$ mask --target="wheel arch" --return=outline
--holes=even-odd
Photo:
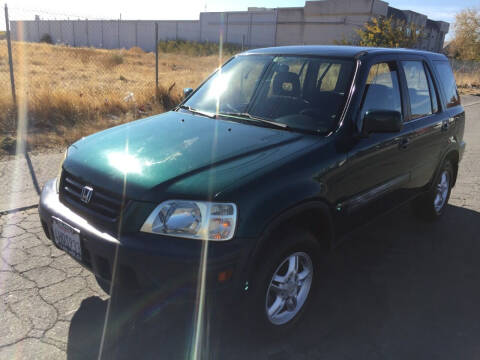
[[[452,187],[454,187],[456,183],[458,173],[458,169],[460,157],[458,150],[454,149],[452,149],[446,154],[442,162],[442,164],[447,160],[449,160],[453,166],[454,176],[452,184]],[[441,169],[437,170],[440,171],[440,170]]]
[[[247,279],[257,267],[260,259],[265,255],[274,242],[277,234],[280,235],[284,229],[294,227],[300,227],[309,231],[316,237],[322,250],[326,252],[333,248],[335,235],[334,228],[330,206],[324,200],[310,200],[292,207],[278,214],[267,225],[252,251],[247,269]]]
[[[454,187],[457,179],[458,169],[460,158],[460,154],[458,149],[454,148],[450,148],[444,153],[430,181],[429,186],[430,187],[434,186],[435,179],[438,177],[443,165],[447,160],[451,162],[454,171],[453,178],[452,188]]]

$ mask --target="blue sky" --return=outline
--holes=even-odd
[[[250,6],[281,7],[304,6],[305,0],[163,0],[118,0],[114,1],[90,0],[76,1],[68,0],[12,0],[8,2],[12,19],[31,19],[36,14],[46,18],[71,18],[82,17],[108,19],[117,19],[122,13],[122,18],[127,19],[197,19],[200,11],[214,11],[245,10]],[[479,0],[390,0],[389,5],[402,9],[408,9],[426,14],[432,19],[453,22],[456,12],[468,7],[480,8]],[[3,13],[0,19],[0,28],[4,28]]]

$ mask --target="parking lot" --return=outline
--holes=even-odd
[[[457,184],[452,193],[448,211],[440,222],[424,223],[416,219],[408,206],[386,215],[348,236],[345,242],[328,256],[317,299],[304,323],[292,333],[281,339],[275,339],[244,332],[226,318],[224,327],[229,329],[224,341],[211,340],[207,350],[211,358],[222,359],[432,359],[478,359],[480,355],[480,233],[480,97],[469,96],[463,99],[467,115],[465,135],[467,150],[460,168]],[[191,343],[191,333],[187,324],[193,314],[171,311],[163,314],[160,308],[146,328],[132,330],[130,334],[118,335],[121,314],[111,314],[108,324],[103,328],[109,298],[97,285],[93,276],[56,248],[44,236],[35,207],[0,215],[0,359],[28,358],[34,359],[97,358],[102,334],[108,334],[110,348],[117,348],[114,357],[164,358],[168,359],[185,358]],[[42,167],[42,174],[55,173],[61,156],[56,154]],[[9,183],[5,179],[7,172],[2,171],[0,184],[4,189]],[[0,166],[7,169],[11,164],[3,162]]]

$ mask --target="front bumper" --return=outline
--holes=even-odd
[[[149,290],[156,291],[167,299],[195,299],[203,282],[207,294],[212,293],[219,294],[226,298],[237,298],[242,291],[242,275],[247,259],[244,242],[238,239],[225,242],[206,242],[137,232],[133,233],[124,233],[116,237],[96,227],[61,203],[55,188],[55,179],[46,184],[42,191],[39,206],[40,218],[47,237],[52,240],[52,216],[57,217],[80,231],[82,258],[79,262],[99,277],[109,283],[114,279],[115,286],[136,290]],[[226,281],[219,281],[219,274],[224,271],[231,272],[232,276]]]

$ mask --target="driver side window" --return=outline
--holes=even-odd
[[[368,111],[379,110],[386,110],[402,112],[401,99],[397,68],[394,62],[386,62],[373,65],[370,69],[367,80],[364,94],[363,103],[361,110],[361,119]]]

